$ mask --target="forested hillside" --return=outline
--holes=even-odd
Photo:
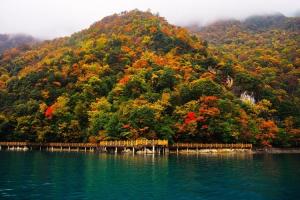
[[[300,136],[299,127],[300,123],[299,58],[299,19],[288,19],[287,27],[277,27],[272,25],[263,30],[253,30],[252,25],[245,29],[241,22],[229,22],[212,25],[199,33],[207,42],[179,27],[171,25],[161,17],[145,12],[135,10],[106,17],[89,28],[67,37],[44,42],[27,50],[11,49],[0,56],[0,140],[15,140],[44,142],[53,141],[70,142],[144,138],[151,139],[167,139],[171,142],[181,141],[196,142],[221,142],[225,143],[250,142],[259,146],[275,145],[280,146],[294,145]]]
[[[219,61],[222,65],[229,66],[229,75],[233,81],[233,85],[231,91],[236,95],[240,94],[244,97],[243,92],[247,92],[247,97],[251,99],[255,103],[264,99],[269,101],[273,113],[268,117],[276,122],[279,127],[285,127],[285,131],[280,130],[278,137],[295,136],[299,134],[300,118],[300,90],[299,86],[300,70],[300,17],[289,18],[279,14],[266,16],[252,16],[243,21],[233,20],[219,21],[204,27],[189,27],[192,31],[208,42],[209,46],[209,50]]]

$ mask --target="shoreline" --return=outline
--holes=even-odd
[[[300,154],[300,148],[269,148],[265,149],[253,149],[252,151],[257,154]]]
[[[258,149],[260,148],[254,149],[231,149],[227,148],[229,149],[201,149],[197,150],[193,149],[181,149],[177,151],[178,150],[170,149],[166,150],[162,155],[166,154],[170,154],[191,155],[200,154],[204,155],[213,154],[217,155],[218,154],[300,154],[300,148],[276,148]],[[40,150],[36,149],[31,149],[24,147],[25,148],[4,149],[0,150],[0,151],[17,152],[37,151],[52,152],[83,152],[100,153],[104,153],[111,154],[116,153],[112,150],[104,150],[106,151],[101,150],[87,149],[89,150],[77,149],[65,149],[57,148]],[[142,149],[136,150],[134,153],[131,149],[127,149],[125,150],[116,152],[119,154],[156,154],[160,155],[160,153],[154,152],[148,149],[146,149],[146,151]]]
[[[179,150],[178,152],[174,151],[170,151],[171,154],[300,154],[300,148],[276,148],[260,149],[256,148],[258,149],[203,149],[196,151],[198,150]]]

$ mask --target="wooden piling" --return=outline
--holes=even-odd
[[[186,149],[187,153],[191,153],[190,149],[195,150],[198,154],[200,149],[252,149],[252,144],[213,144],[191,143],[178,143],[171,145],[169,145],[167,140],[124,140],[122,141],[101,141],[98,143],[46,143],[40,144],[42,143],[20,142],[0,142],[0,149],[15,150],[19,150],[28,148],[29,149],[34,149],[39,147],[40,152],[44,147],[48,151],[54,151],[54,148],[60,149],[62,151],[65,149],[71,151],[71,148],[79,150],[84,148],[85,151],[87,151],[89,147],[90,151],[97,149],[107,151],[107,148],[114,148],[112,149],[120,148],[124,148],[124,152],[128,148],[132,149],[134,154],[136,152],[136,148],[144,150],[144,153],[147,153],[147,150],[152,148],[152,153],[165,154],[167,153],[167,149],[174,149],[178,155],[180,149]]]

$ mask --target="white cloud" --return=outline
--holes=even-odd
[[[164,17],[172,23],[180,25],[190,22],[203,23],[209,22],[221,18],[244,18],[253,14],[266,14],[276,12],[280,12],[288,16],[300,9],[300,0],[167,0],[109,0],[105,1],[101,0],[0,0],[0,33],[27,33],[39,37],[50,38],[67,35],[80,30],[99,20],[103,17],[126,10],[131,10],[137,8],[143,10],[151,9],[154,12],[158,12]]]

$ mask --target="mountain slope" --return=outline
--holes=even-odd
[[[106,17],[89,28],[64,38],[48,41],[24,51],[8,51],[0,57],[0,136],[2,140],[57,141],[94,141],[108,139],[164,138],[172,141],[227,142],[250,142],[260,145],[282,145],[282,139],[278,134],[285,131],[287,144],[297,137],[286,132],[286,126],[282,124],[283,119],[278,118],[270,101],[264,98],[256,99],[254,103],[242,88],[236,91],[236,82],[232,83],[230,67],[219,58],[211,55],[216,52],[207,48],[207,43],[195,36],[189,34],[187,30],[167,23],[164,19],[151,13],[136,10]],[[291,125],[292,130],[298,129]]]
[[[194,26],[192,31],[204,39],[210,44],[209,48],[216,58],[221,62],[229,66],[232,71],[231,76],[234,79],[235,83],[232,89],[236,94],[242,91],[247,91],[252,94],[255,99],[266,99],[270,101],[276,111],[276,118],[283,122],[291,120],[294,125],[299,127],[300,123],[300,112],[299,101],[300,93],[299,88],[300,68],[300,50],[299,52],[300,40],[299,34],[300,28],[300,17],[289,18],[282,15],[273,15],[271,16],[254,16],[242,21],[234,20],[220,21],[202,28],[195,28]]]

